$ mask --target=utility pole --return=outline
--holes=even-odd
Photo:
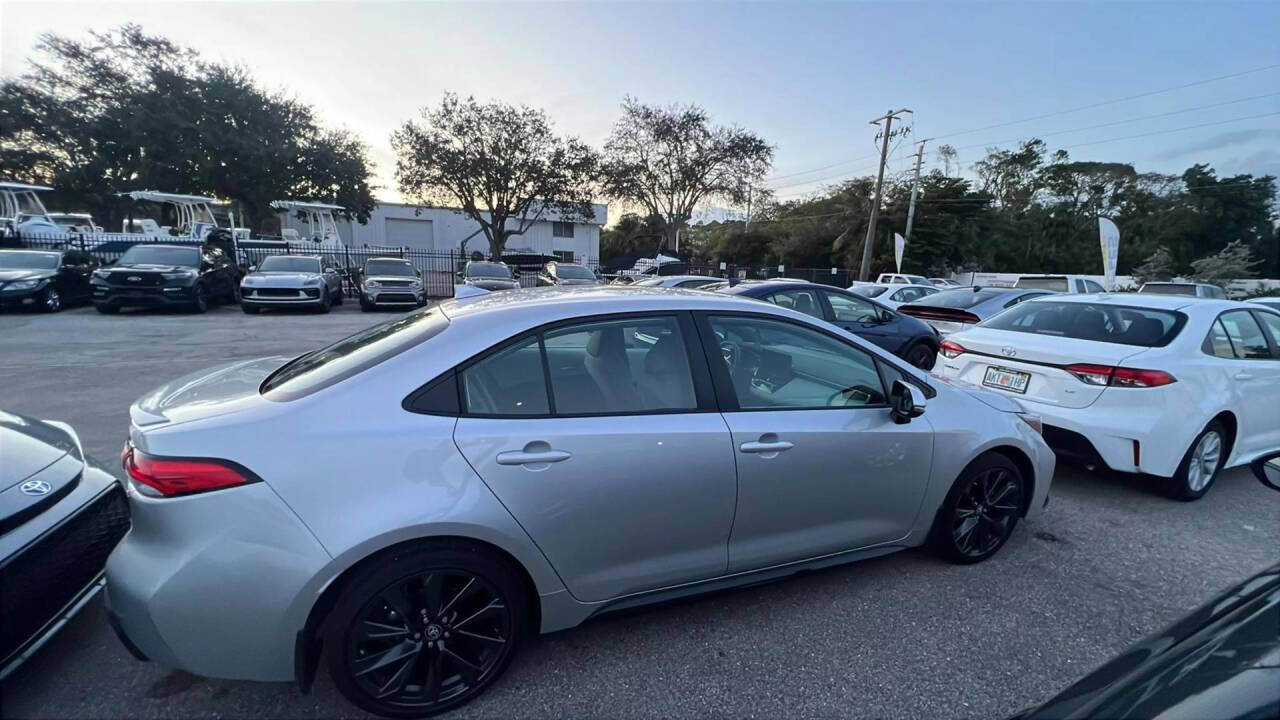
[[[868,229],[864,243],[863,255],[859,275],[859,281],[867,281],[872,244],[874,238],[879,212],[885,167],[887,161],[888,147],[892,131],[892,121],[898,116],[905,113],[912,113],[909,109],[904,108],[896,111],[890,110],[885,115],[872,120],[869,124],[879,125],[882,120],[885,124],[882,133],[882,142],[881,155],[870,215]]]
[[[921,170],[924,148],[929,139],[927,138],[918,141],[918,149],[908,213],[904,238],[906,242],[910,241]]]
[[[750,228],[751,216],[752,194],[753,188],[751,184],[748,184],[747,211],[746,210],[745,229],[743,230],[749,232]]]

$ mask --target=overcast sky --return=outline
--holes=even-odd
[[[1141,170],[1179,172],[1195,162],[1211,163],[1222,173],[1280,174],[1280,2],[861,3],[434,3],[428,2],[28,3],[0,1],[0,74],[21,74],[41,33],[80,34],[132,22],[220,59],[245,64],[261,82],[314,105],[324,122],[357,130],[369,144],[384,198],[395,199],[389,132],[447,90],[544,108],[561,131],[602,145],[625,93],[650,103],[698,103],[719,121],[751,128],[777,146],[773,186],[783,199],[874,168],[874,129],[866,121],[894,107],[914,109],[914,138],[937,137],[956,146],[966,170],[991,143],[1006,146],[1039,134],[1054,148],[1066,147],[1074,158],[1134,163]],[[1232,77],[1075,112],[1064,111],[1226,76]],[[897,147],[890,169],[906,170],[911,141]],[[972,132],[962,132],[1045,115],[1038,119]]]

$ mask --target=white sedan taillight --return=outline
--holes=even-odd
[[[1177,380],[1171,375],[1163,371],[1088,364],[1073,364],[1063,368],[1087,385],[1144,388],[1156,387],[1171,384]]]

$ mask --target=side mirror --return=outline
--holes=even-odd
[[[458,271],[457,273],[456,271],[456,276],[460,279],[464,277],[464,272],[462,271]]]
[[[256,272],[258,266],[256,265],[250,265],[248,268],[248,272]]]
[[[1251,465],[1252,470],[1260,482],[1274,490],[1280,491],[1280,453],[1272,453],[1256,460]]]
[[[327,273],[335,273],[337,272],[336,268],[332,267],[333,266],[329,266],[324,268],[324,272]]]
[[[890,414],[895,423],[900,424],[909,423],[911,419],[921,416],[925,412],[926,400],[924,393],[918,388],[901,380],[895,380],[890,393]]]

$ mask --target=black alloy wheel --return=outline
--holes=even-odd
[[[396,558],[357,581],[336,607],[324,644],[330,672],[342,694],[366,711],[389,717],[425,717],[450,710],[474,698],[505,670],[524,631],[527,617],[519,588],[503,564],[474,551],[447,550],[439,552],[411,552],[408,558]],[[408,574],[400,574],[409,565],[417,566]]]
[[[980,562],[995,554],[1007,540],[1016,526],[1022,511],[1024,481],[1017,467],[1003,455],[988,453],[970,464],[953,487],[940,511],[934,527],[935,543],[942,556],[953,562],[964,564]]]
[[[923,370],[931,370],[936,361],[937,351],[927,344],[922,342],[912,347],[907,353],[905,360],[913,366]]]

